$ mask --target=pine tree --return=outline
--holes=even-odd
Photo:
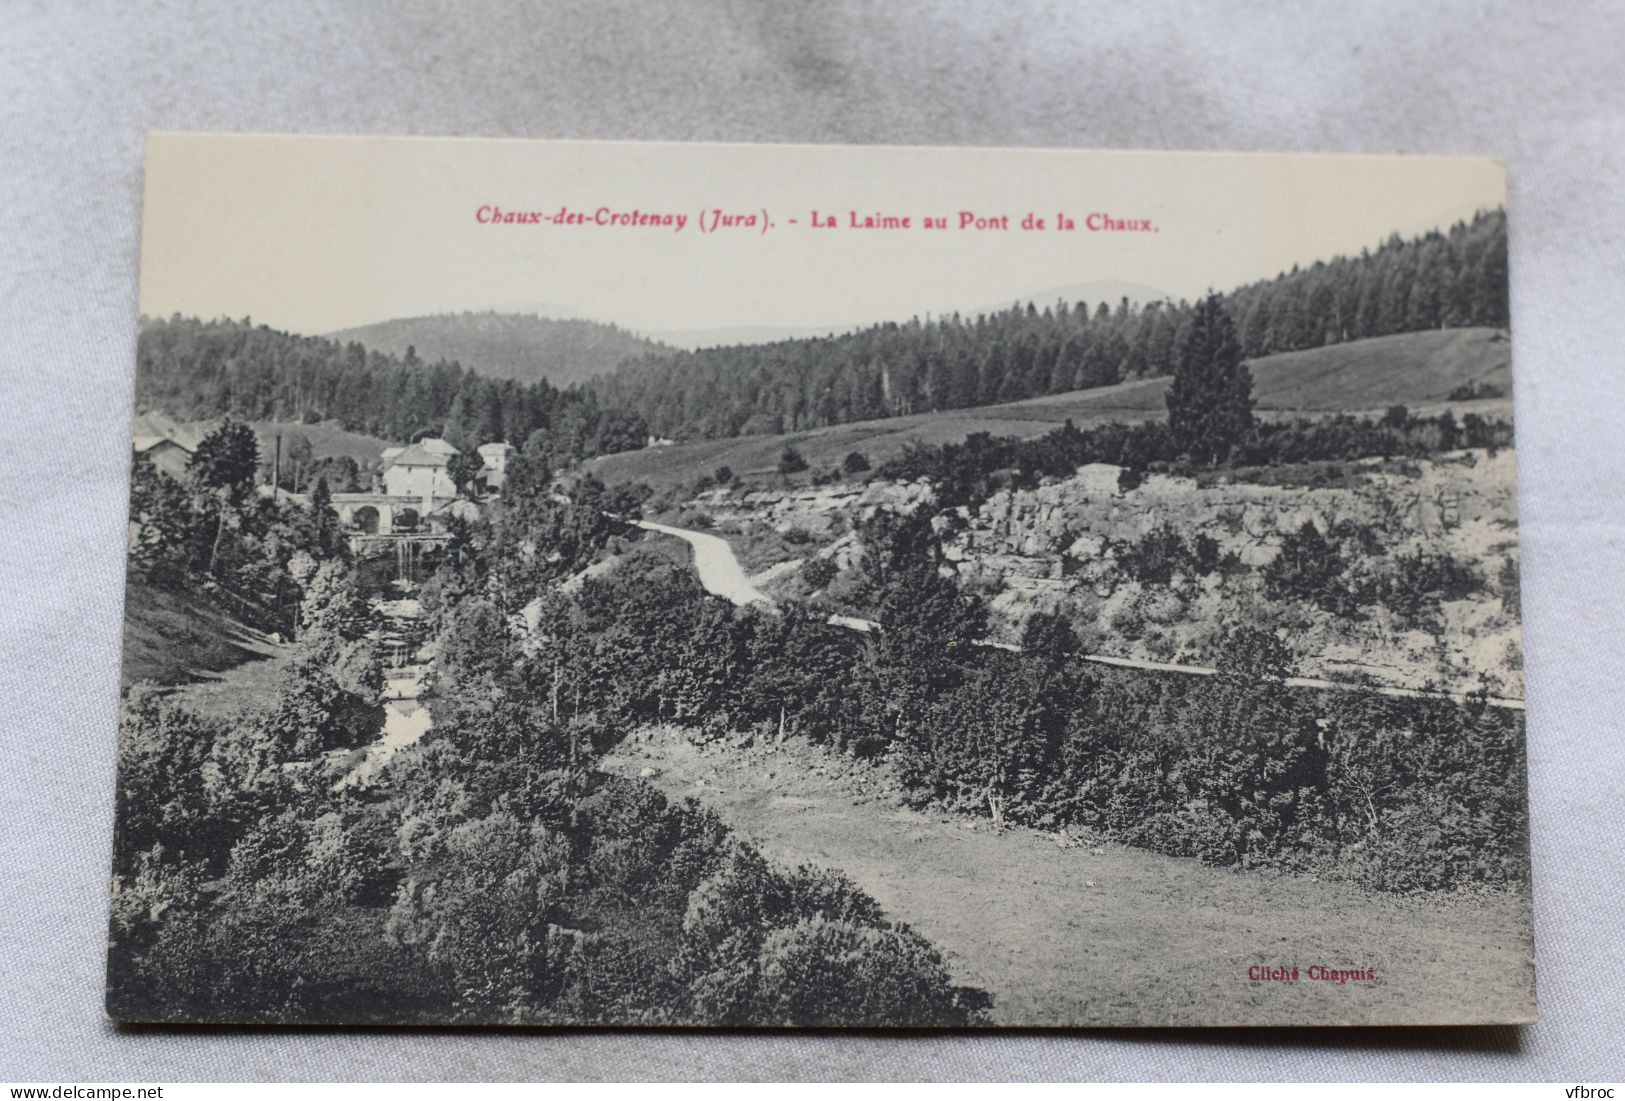
[[[1233,322],[1217,294],[1211,294],[1196,307],[1166,399],[1169,415],[1169,428],[1181,450],[1200,462],[1217,462],[1227,457],[1235,445],[1247,437],[1254,427],[1251,374],[1244,364]]]
[[[1245,314],[1242,329],[1241,338],[1245,355],[1252,357],[1262,356],[1267,353],[1269,325],[1268,300],[1261,296],[1255,296]]]
[[[332,505],[332,496],[326,477],[318,477],[311,495],[311,508],[315,522],[317,546],[324,556],[335,554],[342,544],[339,528],[339,517]]]
[[[227,417],[221,425],[203,437],[188,464],[188,471],[196,483],[206,491],[217,493],[235,503],[245,499],[251,491],[258,468],[258,445],[253,431],[248,425]]]

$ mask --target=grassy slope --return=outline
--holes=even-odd
[[[283,438],[283,451],[285,457],[292,438],[300,434],[310,441],[314,458],[349,456],[364,468],[371,464],[376,464],[383,449],[399,444],[395,441],[344,429],[337,422],[327,421],[311,424],[296,422],[263,420],[248,422],[256,435],[262,459],[268,460],[274,455],[274,436],[280,434]],[[218,421],[188,422],[184,427],[200,436],[218,425]]]
[[[310,441],[314,458],[319,459],[332,456],[348,456],[364,467],[377,463],[383,449],[398,445],[393,441],[344,429],[335,422],[324,422],[313,424],[267,421],[251,422],[260,444],[262,458],[274,455],[274,435],[281,433],[285,456],[292,436],[302,435]]]
[[[140,680],[172,685],[211,680],[229,669],[276,656],[283,649],[260,633],[248,628],[219,609],[189,593],[158,589],[134,580],[127,587],[124,614],[122,684],[126,686]]]
[[[834,466],[848,451],[861,450],[876,464],[902,451],[910,442],[938,443],[961,440],[973,431],[1022,437],[1040,436],[1071,419],[1080,426],[1112,422],[1134,422],[1165,417],[1166,377],[997,405],[855,423],[788,435],[698,441],[600,458],[588,467],[607,481],[644,481],[658,487],[688,482],[725,464],[739,474],[771,473],[785,444],[794,444],[814,467]],[[1448,393],[1467,381],[1492,383],[1510,395],[1510,344],[1494,329],[1456,329],[1394,335],[1313,350],[1266,357],[1250,362],[1259,411],[1266,415],[1380,410],[1398,402],[1420,410],[1445,406]],[[1449,405],[1457,409],[1509,414],[1509,398]]]
[[[1300,876],[1221,869],[1110,843],[1058,844],[1057,836],[1024,829],[995,834],[988,823],[903,808],[886,793],[876,770],[792,740],[780,748],[696,747],[667,731],[650,731],[622,743],[606,761],[606,768],[629,776],[654,767],[654,784],[672,798],[697,797],[771,859],[839,868],[880,902],[891,919],[908,922],[943,952],[954,979],[994,994],[993,1022],[1000,1025],[1211,1024],[1435,1024],[1528,1018],[1533,1007],[1532,934],[1527,896],[1516,893],[1402,898]],[[1370,984],[1248,982],[1247,968],[1254,963],[1371,967],[1382,981]]]

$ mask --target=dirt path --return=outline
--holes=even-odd
[[[604,767],[630,776],[644,773],[670,797],[697,797],[773,859],[839,868],[875,897],[893,919],[909,922],[942,949],[956,979],[993,993],[995,1022],[1007,1025],[1168,1023],[1203,1024],[1461,1023],[1515,1019],[1532,1013],[1531,931],[1526,900],[1511,895],[1408,901],[1302,877],[1219,869],[1111,844],[1089,844],[1024,829],[995,834],[985,823],[906,809],[898,803],[884,773],[791,741],[780,747],[696,747],[663,728],[624,742]],[[1372,968],[1380,978],[1375,984],[1309,980],[1306,971],[1314,964],[1336,969]],[[1299,966],[1300,982],[1249,982],[1248,967],[1257,964]]]
[[[739,562],[727,540],[715,535],[678,528],[640,519],[634,523],[639,528],[673,536],[688,542],[693,550],[694,566],[702,586],[711,593],[722,596],[738,606],[756,603],[771,605],[773,601],[755,586]]]

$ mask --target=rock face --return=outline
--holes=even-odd
[[[1375,464],[1348,464],[1359,476],[1353,488],[1310,489],[1253,484],[1222,484],[1202,487],[1193,479],[1152,474],[1137,489],[1118,490],[1117,468],[1095,463],[1068,479],[1051,481],[1032,490],[1003,490],[988,499],[953,540],[958,560],[998,559],[998,569],[1010,568],[1007,558],[1100,560],[1110,543],[1134,541],[1166,523],[1188,538],[1202,533],[1218,541],[1221,553],[1234,553],[1246,565],[1261,566],[1273,559],[1283,537],[1310,521],[1324,529],[1344,520],[1397,535],[1398,551],[1418,547],[1476,557],[1490,544],[1515,540],[1514,459],[1510,451],[1491,458],[1471,452],[1458,459],[1421,463],[1415,476],[1380,472]],[[1032,576],[1052,576],[1053,570],[1029,567],[1016,571]],[[1486,539],[1486,525],[1501,534]]]
[[[928,483],[893,483],[876,481],[863,486],[846,484],[789,490],[756,490],[740,495],[723,488],[710,491],[695,499],[715,520],[764,524],[782,533],[798,528],[817,535],[836,534],[848,530],[880,508],[898,512],[910,511],[934,496]]]
[[[1267,626],[1287,610],[1264,599],[1258,570],[1274,559],[1285,536],[1311,521],[1323,532],[1343,521],[1375,534],[1385,554],[1448,553],[1493,579],[1504,557],[1517,558],[1513,453],[1466,452],[1417,463],[1400,473],[1377,461],[1344,465],[1342,483],[1332,488],[1234,483],[1199,485],[1195,479],[1152,474],[1134,489],[1119,489],[1119,468],[1097,464],[1031,489],[1000,491],[976,509],[938,517],[947,559],[964,581],[988,594],[1010,637],[1035,610],[1067,610],[1092,643],[1124,656],[1199,659],[1220,627],[1246,622]],[[1481,672],[1496,674],[1515,689],[1522,677],[1506,668],[1507,654],[1519,644],[1516,620],[1502,611],[1498,594],[1487,592],[1446,606],[1443,636],[1400,629],[1384,609],[1374,609],[1360,621],[1334,621],[1316,610],[1295,609],[1291,632],[1305,673],[1356,675],[1363,672],[1418,683],[1430,676],[1469,680]],[[1210,537],[1232,565],[1220,576],[1174,577],[1168,586],[1144,587],[1126,571],[1119,554],[1165,524],[1190,545],[1200,535]]]
[[[1125,490],[1118,467],[1095,464],[1029,489],[999,491],[975,508],[948,509],[935,517],[947,568],[990,601],[995,641],[1014,642],[1035,610],[1067,614],[1090,650],[1126,657],[1210,663],[1219,632],[1243,624],[1279,631],[1292,645],[1300,674],[1335,677],[1373,676],[1385,683],[1420,686],[1429,680],[1470,685],[1481,672],[1495,675],[1507,693],[1521,693],[1521,674],[1508,664],[1521,642],[1515,613],[1504,610],[1493,580],[1505,558],[1518,559],[1512,452],[1488,456],[1480,450],[1403,465],[1376,461],[1342,464],[1329,486],[1303,485],[1302,471],[1282,470],[1298,484],[1278,485],[1153,475]],[[1382,550],[1356,563],[1362,569],[1386,569],[1396,554],[1449,553],[1493,582],[1485,592],[1443,606],[1439,634],[1410,628],[1383,607],[1362,608],[1359,617],[1343,619],[1302,604],[1267,599],[1260,571],[1277,556],[1282,540],[1309,521],[1325,532],[1343,521],[1374,535]],[[852,532],[879,507],[904,512],[932,500],[929,484],[874,482],[860,485],[708,493],[696,500],[720,525],[808,534],[793,547],[795,557],[828,560],[844,572],[861,551]],[[1141,584],[1126,558],[1146,534],[1166,525],[1191,547],[1199,535],[1213,539],[1224,567],[1202,576],[1176,574],[1165,584]]]

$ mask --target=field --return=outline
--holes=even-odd
[[[633,776],[652,769],[652,782],[673,799],[696,797],[772,859],[841,869],[883,905],[891,919],[909,922],[942,950],[955,980],[993,994],[992,1021],[998,1025],[1113,1024],[1437,1024],[1518,1019],[1527,1013],[1532,936],[1526,900],[1512,892],[1402,898],[1300,876],[1219,868],[1082,837],[1019,829],[996,833],[989,823],[905,808],[881,770],[793,741],[778,745],[697,747],[666,728],[652,728],[619,746],[603,767]],[[1377,982],[1250,982],[1246,971],[1254,964],[1375,970]]]
[[[642,481],[659,488],[689,483],[725,464],[739,475],[771,474],[785,445],[794,445],[815,469],[835,466],[849,451],[862,451],[875,465],[901,452],[911,443],[957,442],[975,431],[1026,438],[1045,434],[1070,419],[1081,427],[1108,422],[1135,422],[1166,417],[1167,378],[1153,378],[1005,404],[852,423],[787,435],[695,441],[602,457],[588,463],[586,468],[607,482]],[[1250,363],[1258,411],[1267,417],[1340,412],[1378,412],[1395,403],[1422,411],[1442,407],[1505,416],[1511,412],[1510,344],[1503,333],[1489,329],[1454,329],[1401,334],[1257,359]],[[1448,402],[1449,393],[1468,382],[1497,386],[1506,397],[1468,402]]]
[[[248,422],[256,435],[262,460],[270,461],[275,452],[274,436],[282,435],[284,457],[288,454],[289,442],[296,436],[303,436],[311,443],[313,459],[348,456],[364,469],[377,463],[382,449],[397,445],[393,441],[344,429],[337,422],[329,421],[309,424],[291,421],[264,421]],[[216,426],[216,422],[194,422],[185,426],[199,435]]]

